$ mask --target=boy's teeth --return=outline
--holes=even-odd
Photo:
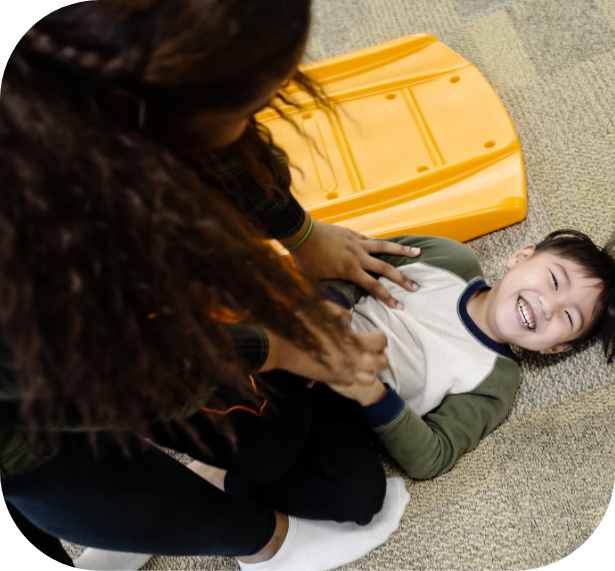
[[[535,324],[532,318],[531,313],[529,309],[521,298],[519,298],[518,303],[518,310],[522,320],[528,328],[533,330],[535,328]]]

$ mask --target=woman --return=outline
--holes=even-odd
[[[378,272],[411,289],[398,271],[370,257],[369,253],[411,254],[395,244],[367,240],[350,231],[312,221],[288,193],[288,171],[253,123],[252,114],[268,103],[291,76],[313,91],[314,86],[295,72],[304,50],[309,22],[309,0],[98,0],[63,8],[39,22],[18,45],[5,71],[0,109],[2,203],[0,209],[0,330],[3,343],[0,425],[3,493],[23,529],[42,534],[65,563],[57,537],[104,549],[175,555],[203,554],[238,556],[246,564],[271,560],[292,533],[313,551],[335,542],[335,525],[311,543],[304,519],[358,522],[368,535],[385,498],[385,479],[368,430],[354,406],[320,384],[308,392],[305,379],[344,384],[372,382],[376,370],[386,367],[383,334],[355,334],[342,325],[339,312],[315,298],[311,284],[329,276],[351,279],[394,307],[396,303],[366,271]],[[227,470],[222,492],[146,442],[146,438]],[[301,280],[263,243],[265,237],[275,237],[291,250]],[[381,526],[362,544],[375,546],[392,531]],[[349,552],[318,565],[333,566],[353,560],[358,554]]]

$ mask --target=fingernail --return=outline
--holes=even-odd
[[[396,302],[396,306],[395,308],[399,310],[403,310],[404,308],[403,304],[399,303],[401,302]]]
[[[420,287],[418,283],[414,282],[413,281],[411,288],[413,291],[417,291]]]
[[[405,249],[407,253],[414,255],[417,255],[421,253],[421,252],[420,248],[414,247],[406,247]]]

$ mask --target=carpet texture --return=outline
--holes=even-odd
[[[529,214],[524,222],[468,243],[479,256],[489,282],[501,278],[507,255],[559,228],[574,228],[587,233],[603,245],[615,229],[615,1],[606,0],[314,0],[314,22],[307,61],[325,58],[418,32],[429,32],[478,67],[500,95],[519,133],[528,176]],[[419,570],[534,569],[558,561],[582,545],[598,526],[610,502],[615,472],[615,364],[607,368],[599,344],[593,343],[567,356],[542,357],[521,351],[522,384],[510,417],[473,452],[463,457],[451,472],[428,482],[406,480],[411,497],[400,527],[384,545],[346,569],[415,569]],[[239,569],[233,559],[205,557],[154,557],[143,569]],[[392,460],[384,458],[389,475],[403,475]]]

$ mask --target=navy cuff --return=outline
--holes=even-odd
[[[396,391],[387,384],[385,384],[387,392],[379,401],[371,405],[362,408],[363,413],[368,421],[372,429],[378,428],[391,422],[405,409],[405,402],[396,392]]]

